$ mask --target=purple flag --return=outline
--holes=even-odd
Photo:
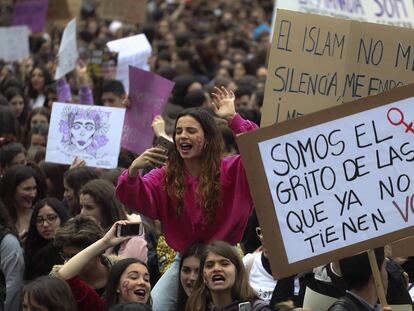
[[[36,33],[41,32],[44,30],[48,5],[48,0],[33,0],[31,1],[19,2],[14,5],[13,21],[12,22],[13,25],[27,25],[31,29],[32,33]]]
[[[140,154],[152,145],[154,134],[151,125],[154,117],[160,114],[164,111],[167,101],[175,84],[171,81],[153,73],[145,71],[135,67],[129,66],[129,95],[130,105],[126,112],[122,138],[122,147],[136,153]]]

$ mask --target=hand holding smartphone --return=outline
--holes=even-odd
[[[168,155],[173,148],[174,147],[174,143],[166,138],[162,136],[159,136],[157,140],[156,147],[161,149],[164,150],[164,154],[168,156]],[[158,159],[163,162],[166,160],[160,157]]]
[[[156,147],[160,148],[166,151],[167,154],[173,149],[174,145],[174,143],[166,138],[162,136],[159,136],[157,140]]]
[[[142,235],[143,233],[143,227],[142,223],[129,223],[131,224],[119,225],[117,226],[116,231],[116,236],[118,237],[131,236]]]

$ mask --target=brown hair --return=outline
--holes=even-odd
[[[203,274],[205,262],[208,255],[212,253],[222,256],[230,260],[234,264],[236,273],[235,281],[231,292],[232,300],[243,301],[248,301],[252,302],[259,298],[252,288],[249,284],[247,273],[246,273],[243,262],[236,248],[225,242],[221,241],[215,241],[207,246],[200,260],[200,272],[197,279],[193,293],[189,298],[186,305],[186,311],[202,311],[206,310],[210,297],[209,289],[203,281]]]
[[[26,296],[29,302],[34,301],[38,304],[50,310],[75,311],[77,310],[76,303],[69,286],[64,280],[55,277],[49,276],[43,276],[36,279],[30,283],[24,286],[23,291],[23,297]]]
[[[98,206],[100,208],[103,219],[101,225],[104,229],[109,228],[115,222],[119,220],[123,220],[127,219],[127,216],[123,206],[117,199],[115,196],[115,186],[107,180],[97,179],[87,182],[81,189],[79,195],[90,195]]]
[[[81,215],[77,215],[67,221],[65,225],[57,229],[55,234],[54,241],[55,246],[59,247],[70,246],[80,248],[86,248],[100,239],[104,236],[104,231],[94,219],[90,217]]]
[[[207,110],[200,108],[191,108],[183,111],[178,115],[175,124],[173,138],[175,143],[176,128],[178,120],[182,117],[186,116],[190,116],[199,122],[204,132],[205,142],[204,152],[201,155],[200,164],[201,162],[200,182],[197,191],[197,196],[199,197],[206,223],[210,223],[214,222],[215,212],[218,207],[221,193],[220,176],[220,166],[222,157],[223,145],[222,135],[216,124],[212,115]],[[170,156],[166,168],[166,188],[168,195],[175,198],[177,202],[177,218],[181,215],[184,204],[185,181],[184,180],[184,162],[179,153],[175,147]]]

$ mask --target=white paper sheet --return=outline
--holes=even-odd
[[[85,161],[88,166],[107,168],[113,168],[117,167],[120,148],[122,131],[125,113],[125,109],[99,106],[90,106],[62,103],[54,103],[51,116],[47,146],[46,155],[46,161],[55,163],[66,164],[70,164],[76,156]]]
[[[58,54],[58,65],[56,69],[55,75],[55,79],[59,79],[69,72],[76,68],[76,62],[79,56],[77,48],[76,37],[76,18],[69,22],[64,30]]]
[[[29,29],[25,26],[14,26],[12,27],[0,27],[0,59],[9,62],[17,61],[25,58],[29,56]]]
[[[117,62],[116,79],[122,82],[126,91],[129,89],[129,71],[128,67],[129,65],[145,70],[149,71],[149,66],[147,61],[151,54],[152,50],[151,46],[148,40],[144,34],[140,34],[138,35],[132,36],[108,42],[107,45],[110,51],[119,53],[118,56]]]

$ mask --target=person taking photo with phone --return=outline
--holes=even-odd
[[[79,252],[69,259],[54,275],[60,277],[68,283],[71,289],[77,303],[78,310],[92,310],[101,311],[106,310],[115,304],[131,302],[151,305],[151,294],[150,274],[147,265],[138,259],[134,258],[126,258],[119,261],[111,267],[107,280],[105,291],[105,298],[100,297],[95,290],[78,276],[88,266],[92,259],[102,254],[107,249],[115,246],[131,238],[133,236],[117,236],[117,227],[131,225],[131,222],[123,220],[114,223],[105,235],[94,243]]]
[[[116,192],[117,196],[124,205],[134,209],[148,217],[162,221],[164,235],[169,246],[180,253],[196,241],[206,243],[218,240],[223,240],[233,245],[240,242],[249,216],[254,208],[243,164],[240,155],[224,157],[222,136],[211,113],[204,108],[191,108],[181,112],[176,119],[173,136],[175,146],[168,158],[162,149],[156,147],[146,149],[119,178]],[[257,125],[243,118],[235,112],[235,97],[232,91],[216,88],[213,97],[212,109],[217,116],[226,120],[235,135],[256,129]],[[175,306],[179,271],[179,256],[177,256],[170,268],[158,282],[153,291],[153,307],[155,311],[167,310]],[[139,171],[147,166],[164,165],[160,158],[167,161],[165,166],[155,169],[141,177]]]

